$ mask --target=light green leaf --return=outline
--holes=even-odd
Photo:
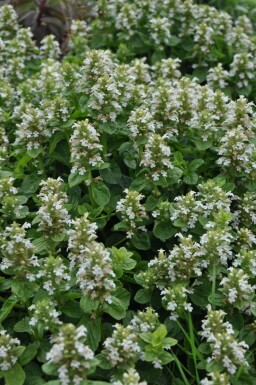
[[[78,185],[82,182],[87,179],[87,175],[86,174],[82,175],[78,173],[80,172],[74,172],[76,173],[71,173],[68,178],[68,181],[70,188],[74,187]]]
[[[4,376],[6,383],[6,385],[23,385],[23,384],[25,380],[25,373],[21,366],[17,363],[12,367],[12,368],[5,372],[4,371]]]
[[[92,299],[88,296],[82,296],[81,300],[80,301],[80,306],[82,310],[86,313],[90,313],[98,308],[100,302],[101,301]]]
[[[151,297],[150,291],[149,291],[145,289],[139,289],[136,294],[134,298],[135,301],[141,304],[145,304],[149,302]]]

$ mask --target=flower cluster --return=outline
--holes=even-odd
[[[127,227],[127,237],[130,238],[139,230],[146,231],[145,226],[143,226],[144,222],[148,217],[146,211],[144,207],[140,201],[145,197],[136,191],[125,189],[124,191],[126,195],[125,198],[120,199],[117,203],[116,207],[116,211],[121,213],[121,217]]]
[[[100,144],[99,135],[93,126],[89,122],[88,120],[78,122],[73,125],[73,134],[70,139],[71,149],[71,162],[74,164],[71,171],[73,173],[77,172],[81,175],[88,173],[88,170],[95,166],[99,167],[103,162],[101,155],[102,150],[103,146]]]
[[[4,218],[24,218],[27,214],[27,207],[21,204],[26,202],[26,197],[18,196],[18,191],[16,187],[14,187],[14,183],[15,179],[12,177],[6,177],[1,179],[0,184],[0,196],[1,212]]]
[[[243,365],[248,365],[245,357],[246,349],[248,349],[248,345],[243,341],[237,342],[234,336],[234,331],[232,325],[228,322],[224,322],[225,312],[221,310],[212,310],[209,305],[207,318],[203,321],[202,326],[203,331],[202,335],[210,345],[212,351],[212,355],[209,359],[210,362],[215,362],[221,364],[222,370],[231,375],[235,374],[238,366]]]
[[[57,235],[65,235],[67,228],[70,224],[71,220],[67,210],[65,206],[68,200],[67,195],[63,190],[63,181],[60,177],[56,179],[50,178],[49,177],[46,181],[42,181],[40,185],[41,189],[39,195],[41,205],[38,211],[39,230],[43,232],[46,237]]]
[[[35,249],[30,239],[26,238],[26,229],[30,228],[30,224],[25,222],[22,226],[15,222],[8,226],[1,233],[0,250],[3,258],[1,264],[1,270],[7,273],[10,272],[15,275],[21,280],[25,278],[31,281],[35,281],[35,267],[39,266],[38,260],[35,254]]]
[[[120,324],[114,325],[115,329],[112,334],[112,336],[107,338],[104,342],[104,348],[103,353],[107,359],[110,363],[112,367],[118,366],[125,369],[131,367],[136,362],[140,355],[141,351],[140,347],[138,343],[138,336],[129,327],[125,327]]]
[[[110,253],[106,250],[102,244],[96,241],[96,233],[97,227],[95,223],[91,223],[88,218],[88,214],[85,214],[84,216],[73,221],[73,228],[69,232],[69,254],[68,256],[71,261],[71,267],[75,269],[77,282],[85,296],[89,295],[92,299],[96,299],[103,303],[104,301],[111,302],[111,293],[115,288],[114,279],[115,275],[112,269]]]
[[[185,311],[192,312],[193,308],[191,304],[192,303],[187,302],[187,295],[189,292],[185,287],[180,284],[174,284],[174,285],[165,289],[161,292],[162,300],[164,306],[171,314],[170,319],[172,320],[176,320],[179,316],[183,316]]]
[[[0,330],[0,370],[4,372],[5,371],[9,370],[12,366],[14,366],[18,359],[19,352],[20,340],[17,338],[13,338],[8,334],[6,330]]]
[[[39,259],[38,273],[37,271],[36,277],[42,281],[42,287],[47,291],[50,296],[54,295],[55,293],[63,290],[64,291],[68,290],[69,286],[69,282],[71,278],[67,264],[65,264],[62,257],[58,256],[55,257],[51,255],[46,258]]]
[[[87,375],[93,372],[98,361],[94,357],[93,351],[86,345],[87,329],[82,325],[76,328],[73,324],[66,324],[61,327],[59,332],[56,336],[52,338],[52,343],[53,345],[46,357],[48,362],[56,364],[58,368],[58,377],[61,385],[81,384],[85,380],[87,379]]]
[[[42,327],[46,330],[52,330],[50,331],[58,330],[58,326],[62,324],[62,321],[58,318],[61,314],[60,312],[56,310],[57,302],[53,301],[48,298],[39,301],[34,304],[33,304],[28,308],[31,313],[31,315],[29,323],[32,327],[39,329]]]
[[[144,381],[142,382],[138,382],[140,381],[140,377],[138,373],[135,369],[128,369],[128,371],[124,373],[122,378],[121,381],[116,381],[112,384],[115,385],[146,385],[148,384]]]

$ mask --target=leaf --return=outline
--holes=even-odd
[[[176,234],[177,230],[172,224],[171,221],[163,221],[158,223],[154,226],[153,233],[155,236],[157,238],[164,242],[171,237]]]
[[[26,317],[17,322],[14,326],[14,331],[19,333],[20,332],[24,332],[31,333],[31,328],[29,324],[29,319],[30,318]]]
[[[203,141],[200,139],[196,140],[194,142],[196,146],[197,150],[201,151],[205,151],[207,149],[212,147],[212,142],[210,140],[206,141]]]
[[[35,158],[39,156],[37,155],[40,155],[42,151],[42,148],[39,147],[38,149],[31,149],[27,150],[27,154],[32,158]]]
[[[60,307],[60,311],[64,314],[72,318],[82,318],[80,317],[84,314],[83,313],[81,306],[81,303],[80,303],[74,300],[71,300],[67,302],[62,306]]]
[[[14,295],[15,294],[22,302],[26,302],[29,298],[33,296],[34,292],[34,289],[33,284],[27,281],[21,281],[13,280],[11,288]]]
[[[19,363],[20,362],[22,366],[27,364],[31,361],[32,361],[35,356],[36,356],[38,349],[38,344],[36,341],[28,345],[22,354],[19,359]]]
[[[97,349],[99,344],[101,340],[101,333],[102,335],[101,328],[101,318],[91,319],[91,315],[86,315],[80,320],[79,325],[83,324],[82,325],[86,326],[87,330],[87,340],[88,344],[93,351]]]
[[[188,170],[191,171],[196,171],[204,162],[204,160],[202,159],[196,159],[192,161],[188,164]]]
[[[151,297],[150,291],[149,291],[145,289],[139,289],[136,294],[134,298],[135,301],[141,304],[145,304],[149,302]]]
[[[57,371],[59,367],[57,364],[46,362],[48,363],[43,364],[42,366],[42,370],[45,374],[55,376],[57,375]]]
[[[172,168],[168,174],[168,179],[169,183],[174,184],[179,182],[183,174],[183,171],[180,169],[176,167],[175,167],[173,168]]]
[[[194,293],[189,296],[192,302],[196,305],[201,307],[205,307],[208,305],[209,301],[208,302],[208,297],[211,292],[211,282],[206,278],[200,278],[202,279],[198,279],[198,281],[199,285],[196,286],[194,290]]]
[[[0,323],[1,323],[6,319],[13,308],[18,301],[17,295],[13,294],[5,301],[0,311]]]
[[[93,198],[98,205],[101,206],[105,206],[109,203],[110,197],[110,192],[106,185],[102,182],[98,182],[100,183],[93,183],[91,186],[92,190],[92,194]]]
[[[185,183],[189,185],[193,185],[197,184],[198,180],[198,174],[192,172],[192,173],[189,174],[185,176],[184,177],[183,179]]]
[[[7,371],[4,372],[4,376],[6,383],[6,385],[23,385],[23,384],[25,380],[25,373],[21,366],[17,363],[12,367],[12,368]]]
[[[122,304],[123,308],[126,310],[128,308],[130,301],[130,299],[131,295],[129,291],[122,287],[118,287],[116,290],[114,297],[119,299]]]
[[[172,354],[168,352],[164,351],[160,356],[159,358],[160,358],[162,365],[166,365],[174,360],[174,358]]]
[[[104,181],[109,184],[113,184],[114,185],[119,183],[121,179],[122,174],[119,166],[117,163],[112,161],[107,169],[100,170],[100,174]]]
[[[48,248],[48,243],[46,239],[42,237],[35,239],[32,241],[32,243],[34,246],[36,250],[36,253],[40,253],[47,250]]]
[[[80,184],[82,182],[87,179],[87,175],[86,174],[82,175],[77,171],[78,172],[72,173],[70,174],[68,178],[69,187],[71,188],[76,186]]]
[[[26,195],[30,195],[34,193],[38,190],[39,185],[41,181],[41,177],[40,179],[36,174],[37,173],[35,173],[28,175],[24,176],[24,178],[21,187],[22,193]]]
[[[150,241],[148,235],[144,232],[140,233],[139,233],[132,236],[131,241],[132,243],[137,249],[142,250],[149,250],[151,246],[150,243]]]
[[[97,310],[98,306],[99,306],[100,302],[99,300],[94,300],[89,297],[83,296],[82,297],[80,301],[80,306],[82,310],[86,313],[90,313],[95,310]]]
[[[50,144],[49,147],[49,154],[51,155],[54,151],[57,145],[61,140],[65,139],[65,135],[63,131],[59,131],[55,133],[51,138]]]
[[[105,303],[103,307],[103,310],[116,320],[120,320],[125,317],[126,313],[126,308],[124,308],[124,307],[121,300],[113,296],[111,298],[112,302],[109,304],[110,303]]]

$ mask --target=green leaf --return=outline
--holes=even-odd
[[[29,324],[29,319],[30,318],[26,317],[17,322],[14,326],[14,331],[19,333],[20,332],[24,332],[31,333],[31,328]]]
[[[25,176],[22,183],[21,188],[22,193],[26,195],[30,195],[34,193],[38,190],[41,179],[41,178],[38,177],[36,173],[31,173],[33,174],[27,175]]]
[[[171,353],[165,351],[160,355],[159,359],[160,358],[162,365],[166,365],[174,360],[174,358]]]
[[[177,231],[177,229],[172,225],[171,221],[163,221],[158,223],[154,226],[153,233],[155,236],[157,238],[164,242],[168,239],[175,235]]]
[[[151,297],[150,291],[145,289],[139,289],[136,294],[134,298],[135,301],[141,304],[145,304],[149,302]]]
[[[110,162],[110,166],[106,169],[100,170],[100,174],[103,179],[106,183],[116,185],[114,184],[119,184],[122,174],[119,165],[115,162],[111,161],[113,162]]]
[[[31,361],[32,361],[35,356],[36,356],[38,349],[38,344],[36,341],[28,345],[22,354],[19,359],[19,361],[22,366],[27,364]]]
[[[115,298],[119,299],[122,305],[125,310],[128,308],[130,301],[130,299],[131,295],[129,291],[122,287],[117,287],[117,288],[115,292]]]
[[[149,237],[148,236],[145,232],[141,232],[141,233],[136,234],[132,236],[131,241],[132,243],[137,249],[142,250],[149,250],[151,246],[150,243]]]
[[[71,300],[67,302],[62,306],[60,307],[60,311],[64,314],[72,318],[81,318],[81,317],[83,314],[81,307],[81,301],[80,303],[74,300]]]
[[[61,140],[65,139],[65,135],[63,131],[59,131],[55,133],[51,138],[50,144],[49,147],[49,154],[51,155],[54,151],[57,145]]]
[[[168,174],[168,181],[172,184],[178,183],[180,180],[183,174],[183,171],[180,169],[176,167],[172,168]]]
[[[32,243],[36,250],[36,253],[40,253],[47,250],[48,248],[48,242],[45,238],[41,237],[40,238],[34,239],[32,242]]]
[[[23,385],[23,384],[25,380],[25,373],[21,366],[17,363],[12,367],[12,368],[7,371],[4,372],[4,376],[6,383],[6,385]]]
[[[86,174],[82,175],[78,173],[80,172],[74,172],[76,173],[71,173],[68,178],[68,181],[70,188],[74,187],[78,185],[82,182],[87,179],[87,175]]]
[[[42,151],[42,148],[37,148],[39,149],[31,149],[27,150],[27,154],[32,158],[34,158],[38,157],[39,153],[40,155]]]
[[[105,206],[109,203],[110,197],[110,192],[106,185],[102,182],[98,182],[100,183],[92,183],[91,187],[92,189],[92,194],[93,198],[98,205],[101,206]]]
[[[90,315],[86,315],[80,320],[79,325],[83,324],[82,325],[86,326],[87,330],[87,340],[88,344],[93,351],[97,349],[99,344],[101,340],[101,318],[92,319]]]
[[[2,323],[8,316],[11,311],[18,301],[17,295],[13,294],[5,301],[0,311],[0,323]]]
[[[188,170],[191,171],[196,171],[204,162],[204,160],[202,159],[196,159],[192,161],[188,164]]]
[[[124,318],[126,314],[126,309],[123,305],[121,300],[113,296],[111,298],[112,302],[109,304],[110,303],[105,303],[103,307],[103,310],[116,320],[120,320]]]
[[[201,151],[205,151],[207,149],[212,147],[212,142],[210,140],[206,141],[203,141],[200,139],[196,140],[194,142],[196,146],[197,150]]]
[[[197,184],[198,180],[198,174],[192,172],[192,173],[189,174],[185,176],[184,177],[183,179],[185,183],[189,185],[193,185]]]
[[[206,307],[208,304],[209,303],[208,298],[211,292],[211,282],[206,278],[200,278],[202,279],[198,279],[198,281],[199,285],[196,286],[193,294],[190,294],[191,301],[196,305],[202,307]]]
[[[81,300],[80,301],[80,306],[82,310],[86,313],[91,313],[93,311],[97,310],[98,306],[99,306],[100,302],[99,300],[92,299],[88,296],[82,296]]]
[[[21,281],[13,280],[11,288],[14,295],[15,294],[21,301],[25,302],[34,295],[34,288],[33,284],[27,281]]]
[[[48,363],[48,362],[42,365],[42,370],[45,374],[53,376],[56,376],[57,375],[57,371],[59,367],[58,365],[53,363]]]

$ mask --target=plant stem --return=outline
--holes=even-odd
[[[117,242],[113,245],[115,247],[124,242],[127,238],[125,237],[123,238]]]
[[[188,315],[189,330],[190,340],[190,344],[192,352],[193,359],[195,368],[196,377],[198,385],[200,384],[200,380],[197,368],[197,349],[195,345],[195,341],[194,334],[192,318],[190,312]]]
[[[211,300],[211,302],[213,311],[215,308],[215,299],[216,283],[216,267],[215,263],[213,263],[213,267],[212,282]]]
[[[176,355],[172,352],[172,354],[174,358],[176,364],[183,380],[185,384],[186,385],[190,385],[190,384],[183,370],[180,362]]]
[[[103,146],[103,155],[105,161],[107,158],[107,136],[106,132],[103,132],[102,134],[102,138],[101,142]]]
[[[95,202],[93,198],[92,189],[92,178],[91,171],[89,171],[88,174],[88,178],[90,182],[89,186],[88,184],[87,187],[88,189],[90,202],[92,207],[95,208],[96,206]]]

